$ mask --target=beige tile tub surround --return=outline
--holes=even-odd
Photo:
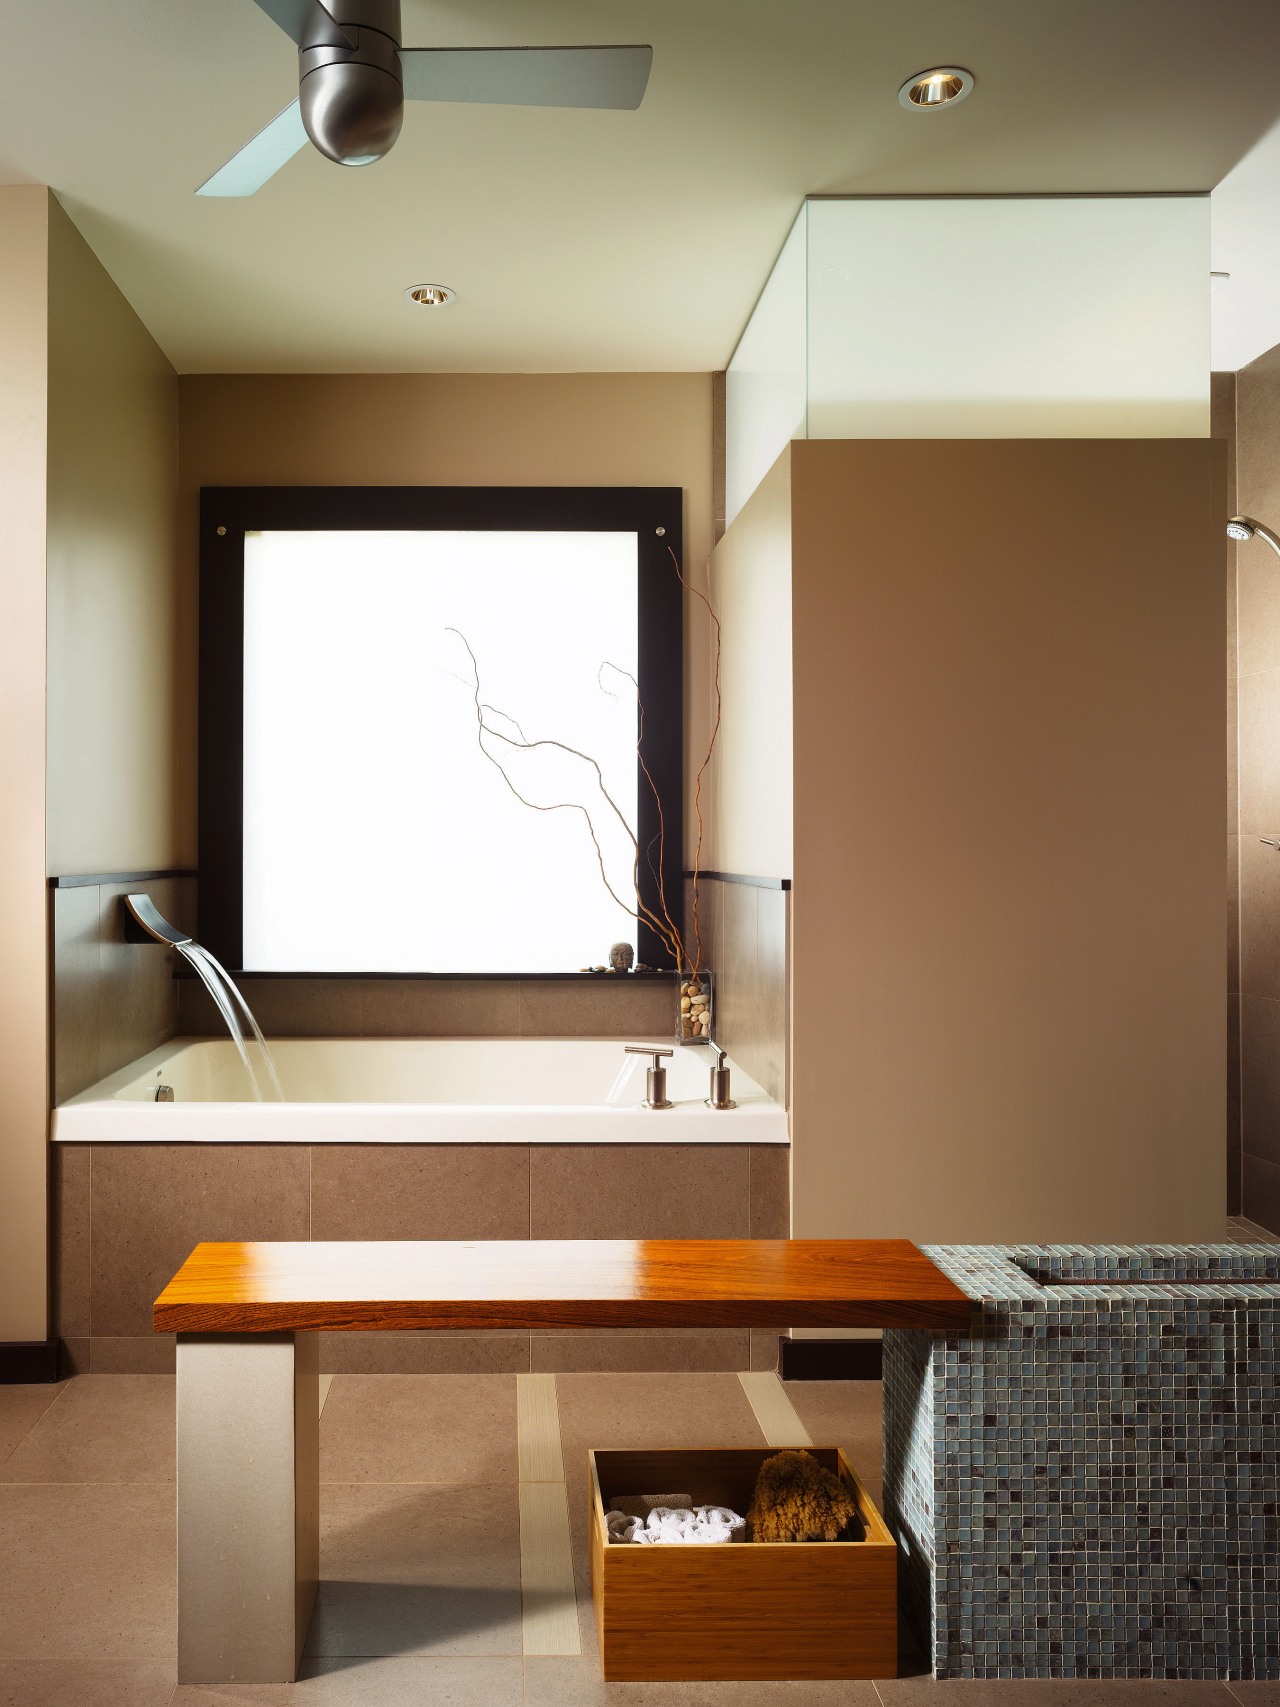
[[[221,1145],[55,1145],[54,1191],[58,1328],[76,1369],[115,1373],[172,1371],[174,1339],[151,1332],[151,1303],[200,1239],[251,1239],[715,1237],[787,1237],[787,1149],[777,1145]],[[777,1334],[757,1329],[513,1333],[334,1333],[321,1336],[321,1364],[329,1373],[494,1375],[562,1371],[776,1368]]]
[[[715,1036],[720,1045],[784,1108],[788,1103],[790,890],[705,876],[699,879],[699,919],[703,960],[715,975]],[[685,878],[685,927],[688,940],[693,940],[692,880]]]
[[[524,1145],[421,1145],[406,1146],[316,1145],[310,1149],[310,1237],[323,1240],[432,1239],[511,1239],[529,1236],[530,1192],[530,1150]]]
[[[626,980],[603,975],[590,981],[545,979],[388,978],[380,979],[283,977],[259,979],[247,974],[237,981],[267,1037],[637,1037],[673,1030],[674,981]],[[193,979],[178,980],[178,1031],[185,1036],[217,1035],[221,1024],[204,989]]]

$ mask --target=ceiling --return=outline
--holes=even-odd
[[[724,366],[804,193],[1211,190],[1248,154],[1252,162],[1215,225],[1215,242],[1236,259],[1214,311],[1227,319],[1251,290],[1252,314],[1230,351],[1246,360],[1280,339],[1280,246],[1244,242],[1268,205],[1280,211],[1280,142],[1260,143],[1280,116],[1280,5],[1266,0],[610,0],[403,0],[406,45],[652,42],[656,54],[648,94],[635,114],[411,104],[395,151],[374,168],[344,170],[305,150],[253,199],[206,201],[192,191],[296,93],[295,48],[251,0],[0,0],[0,182],[48,182],[179,371],[471,371],[712,370]],[[977,75],[974,93],[953,111],[905,113],[895,97],[906,76],[936,63],[961,63]],[[411,308],[401,291],[422,280],[454,286],[459,300],[441,312]]]

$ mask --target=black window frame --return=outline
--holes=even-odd
[[[670,552],[683,567],[683,493],[679,487],[260,487],[202,487],[199,526],[198,828],[201,942],[225,965],[239,971],[243,958],[244,544],[248,532],[317,530],[596,531],[635,532],[637,539],[638,677],[644,723],[637,774],[640,897],[643,905],[658,914],[659,813],[639,760],[648,768],[662,804],[661,870],[669,906],[678,924],[683,906],[683,589]],[[429,977],[537,977],[513,967],[509,973],[397,973],[373,968],[332,974],[282,970],[264,976]],[[637,920],[637,959],[652,969],[669,970],[675,963],[659,937],[642,918]],[[394,905],[394,884],[414,879],[412,872],[387,871],[388,905]],[[359,896],[334,896],[334,906],[360,905]]]

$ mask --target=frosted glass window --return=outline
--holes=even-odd
[[[580,810],[533,810],[566,801],[587,807],[610,882],[624,901],[631,896],[636,821],[637,535],[628,532],[310,531],[248,533],[244,544],[243,967],[257,971],[564,972],[603,962],[610,942],[635,939],[634,927],[605,889],[586,820]],[[523,805],[480,746],[475,673],[468,646],[478,670],[487,746],[531,805]],[[522,751],[514,742],[556,741],[590,756],[601,769],[554,746]]]

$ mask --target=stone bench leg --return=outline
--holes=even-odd
[[[286,1334],[177,1335],[178,1678],[181,1683],[275,1683],[295,1680],[318,1580],[318,1336]]]

